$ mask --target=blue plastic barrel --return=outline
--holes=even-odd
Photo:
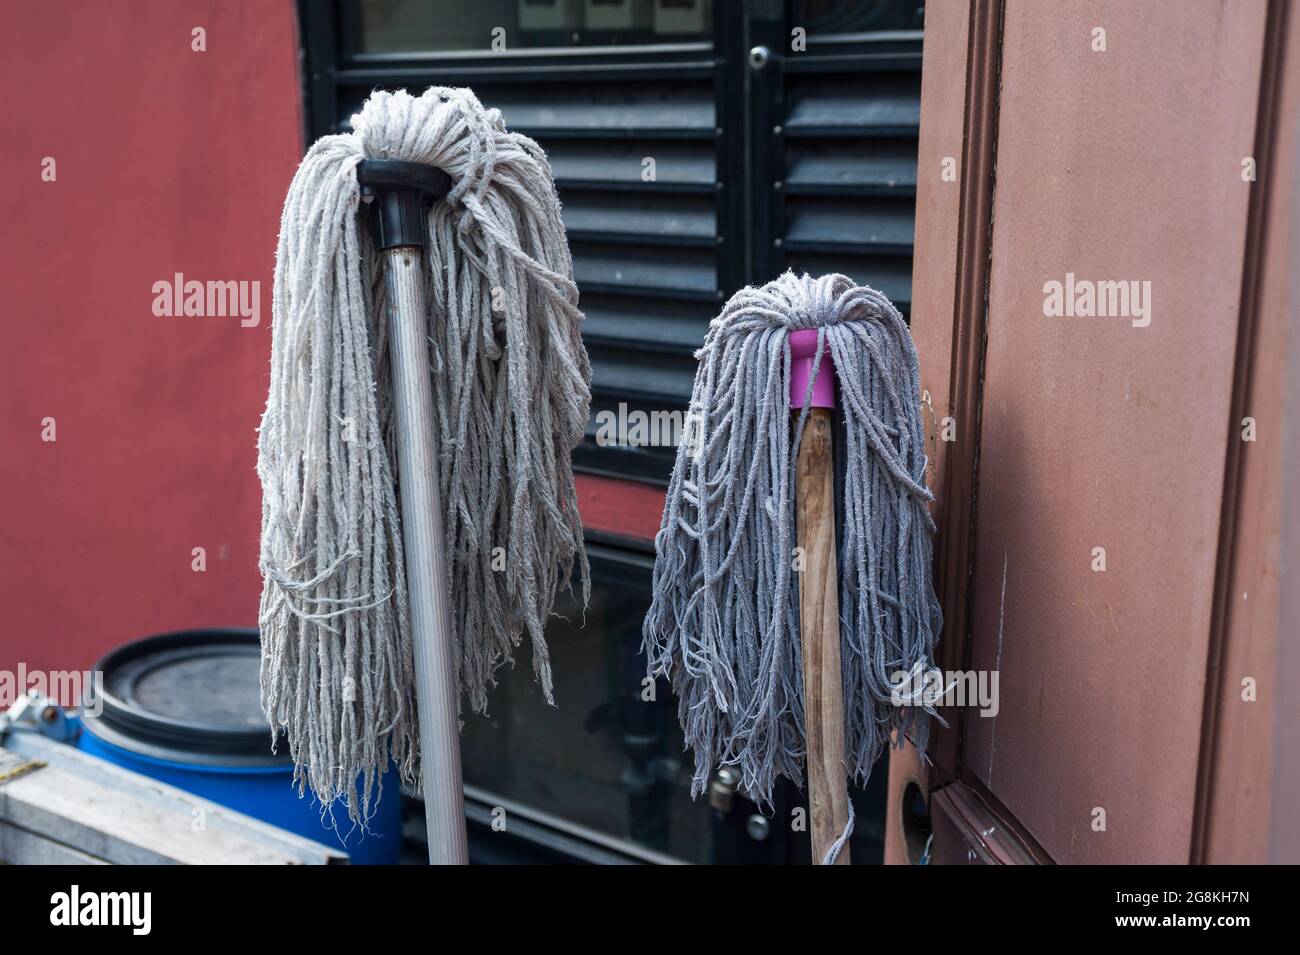
[[[136,640],[111,652],[96,667],[104,676],[99,715],[83,714],[79,748],[111,762],[328,845],[343,846],[356,864],[396,864],[401,852],[402,807],[398,781],[391,770],[385,778],[382,796],[368,833],[352,831],[345,809],[339,809],[336,830],[321,820],[320,804],[308,794],[300,798],[292,783],[292,766],[283,741],[272,753],[269,727],[259,704],[259,640],[257,630],[232,628],[177,632]]]

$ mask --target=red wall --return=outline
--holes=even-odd
[[[162,0],[46,0],[5,4],[0,12],[0,82],[6,115],[0,126],[0,181],[4,182],[0,261],[6,311],[0,381],[0,669],[86,667],[109,647],[133,636],[196,625],[255,625],[260,581],[256,572],[261,494],[255,473],[255,430],[266,395],[272,274],[280,204],[301,151],[296,23],[291,2],[171,2]],[[261,281],[260,326],[245,329],[238,318],[156,317],[151,286],[178,273],[199,280]],[[207,52],[191,51],[192,28],[206,28]],[[207,572],[190,569],[195,547],[207,548]],[[42,442],[42,418],[55,418],[57,441]],[[56,159],[57,181],[42,182],[42,159]]]

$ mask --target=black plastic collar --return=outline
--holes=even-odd
[[[377,200],[378,236],[380,250],[403,246],[415,246],[423,248],[427,245],[427,214],[432,202],[447,195],[451,187],[451,177],[443,170],[422,163],[394,160],[362,160],[357,167],[357,176],[363,196],[373,196]]]

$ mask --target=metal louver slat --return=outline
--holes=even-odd
[[[920,109],[920,78],[918,69],[914,75],[881,76],[871,73],[835,74],[810,74],[799,78],[789,90],[786,134],[792,136],[845,137],[894,137],[914,135],[919,127]]]
[[[870,200],[847,202],[841,197],[808,197],[792,203],[787,213],[786,246],[789,251],[855,252],[864,255],[893,255],[910,256],[914,238],[914,216],[911,201]]]
[[[649,258],[636,247],[618,247],[602,243],[589,243],[571,238],[570,245],[573,253],[575,277],[581,287],[612,295],[622,294],[645,298],[665,298],[694,300],[711,303],[716,297],[717,283],[716,268],[709,254],[700,251],[660,248]]]
[[[559,140],[547,151],[556,182],[562,187],[655,192],[667,191],[712,192],[716,178],[714,158],[710,150],[701,150],[695,143],[666,141],[655,143],[652,157],[647,157],[643,144],[616,140]],[[654,158],[655,179],[647,181],[644,174],[646,158]]]
[[[868,156],[854,156],[837,140],[828,143],[795,138],[787,143],[788,171],[785,187],[787,194],[886,196],[914,197],[916,189],[916,142],[906,139],[882,141],[873,145]]]
[[[570,240],[640,243],[651,241],[657,244],[713,247],[716,243],[714,204],[709,198],[691,195],[679,196],[666,203],[661,196],[648,196],[643,193],[611,193],[562,187],[564,221]]]
[[[712,137],[714,126],[714,108],[710,82],[657,77],[628,82],[595,81],[584,83],[522,83],[493,87],[481,84],[476,88],[482,101],[500,109],[507,126],[542,140],[551,137],[588,137],[596,135],[620,139]]]
[[[681,410],[689,400],[695,368],[678,360],[678,356],[637,351],[624,354],[624,360],[596,364],[593,368],[593,391],[606,398],[618,398],[626,401],[630,408],[639,408],[644,411],[662,411]],[[605,353],[612,359],[617,356],[617,349],[604,349]]]
[[[658,351],[689,357],[703,340],[710,316],[693,303],[663,303],[650,312],[625,298],[584,293],[580,303],[585,315],[583,333],[589,347],[614,347],[634,351]]]

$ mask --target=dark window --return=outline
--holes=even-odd
[[[537,51],[549,48],[588,48],[596,46],[626,46],[708,39],[712,28],[711,0],[480,0],[473,3],[430,3],[425,0],[356,0],[356,50],[368,53],[421,53],[482,51],[487,45],[485,38],[497,39],[503,49]]]
[[[603,447],[595,441],[597,414],[684,412],[689,399],[698,345],[723,300],[745,284],[765,282],[784,270],[839,271],[883,290],[908,314],[920,80],[921,4],[896,0],[745,0],[469,0],[431,4],[410,0],[302,1],[309,137],[341,130],[374,87],[467,86],[545,148],[555,171],[586,318],[583,335],[593,362],[593,419],[574,459],[579,472],[663,485],[672,467],[673,447]],[[649,596],[648,544],[590,536],[595,594],[584,625],[573,607],[551,627],[559,709],[540,704],[526,663],[494,691],[490,719],[470,718],[465,729],[465,770],[473,813],[507,803],[526,819],[524,839],[571,857],[574,838],[609,851],[701,861],[807,861],[807,837],[791,838],[786,820],[802,796],[787,786],[766,831],[745,799],[689,801],[690,754],[681,752],[675,700],[661,687],[656,704],[641,703],[640,622]],[[882,855],[884,764],[866,793],[853,793],[859,816],[853,861],[865,863]]]

